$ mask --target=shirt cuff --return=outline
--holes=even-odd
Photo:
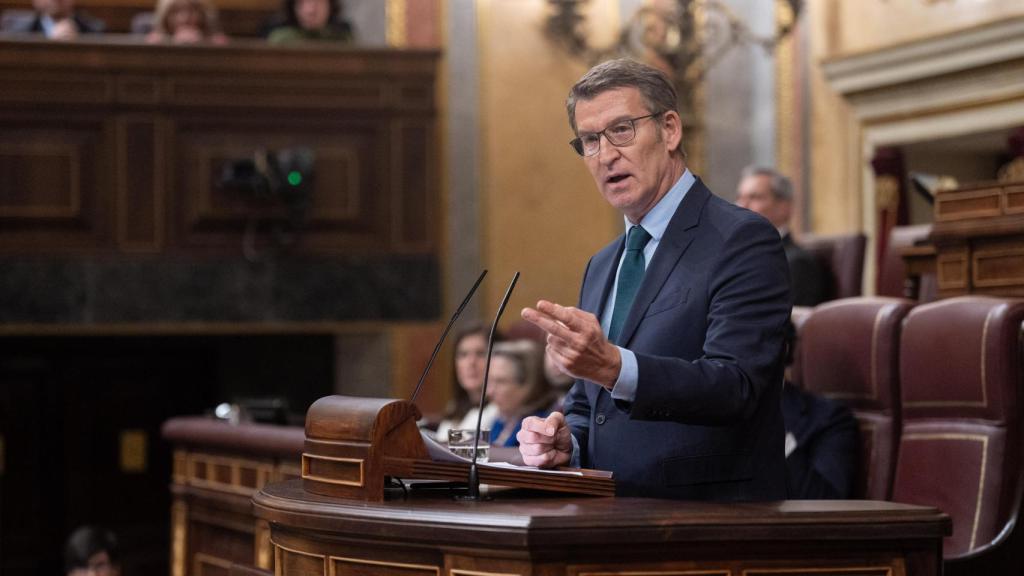
[[[580,453],[579,444],[577,440],[574,435],[570,434],[571,439],[572,443],[572,451],[569,466],[573,468],[581,468],[581,457]]]
[[[638,368],[635,354],[628,350],[618,347],[620,352],[621,364],[620,372],[617,380],[612,389],[611,393],[612,399],[622,402],[633,403],[636,395],[638,376]]]

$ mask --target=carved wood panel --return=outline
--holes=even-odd
[[[0,207],[0,249],[24,251],[52,250],[76,252],[104,249],[112,240],[110,179],[114,169],[109,147],[114,140],[112,125],[98,117],[81,115],[57,118],[34,114],[26,117],[14,117],[8,113],[0,117]]]

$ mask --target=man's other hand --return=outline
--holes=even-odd
[[[617,347],[607,340],[596,316],[588,312],[542,300],[534,308],[523,308],[521,316],[547,332],[547,352],[562,371],[575,377],[593,382],[611,390],[618,378],[621,368],[621,356]]]
[[[523,458],[524,464],[541,468],[549,468],[566,465],[570,461],[572,453],[572,441],[570,432],[562,413],[554,412],[546,418],[532,416],[523,420],[521,428],[517,435],[517,439],[520,444],[519,449]]]

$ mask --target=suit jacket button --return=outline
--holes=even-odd
[[[603,414],[598,413],[600,414],[597,414],[595,420],[598,425],[604,424],[606,420],[606,416]]]

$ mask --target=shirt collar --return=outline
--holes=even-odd
[[[682,175],[663,198],[644,216],[639,224],[650,234],[653,240],[660,241],[666,230],[669,222],[696,179],[687,167]],[[625,228],[627,232],[633,225],[624,215]]]

